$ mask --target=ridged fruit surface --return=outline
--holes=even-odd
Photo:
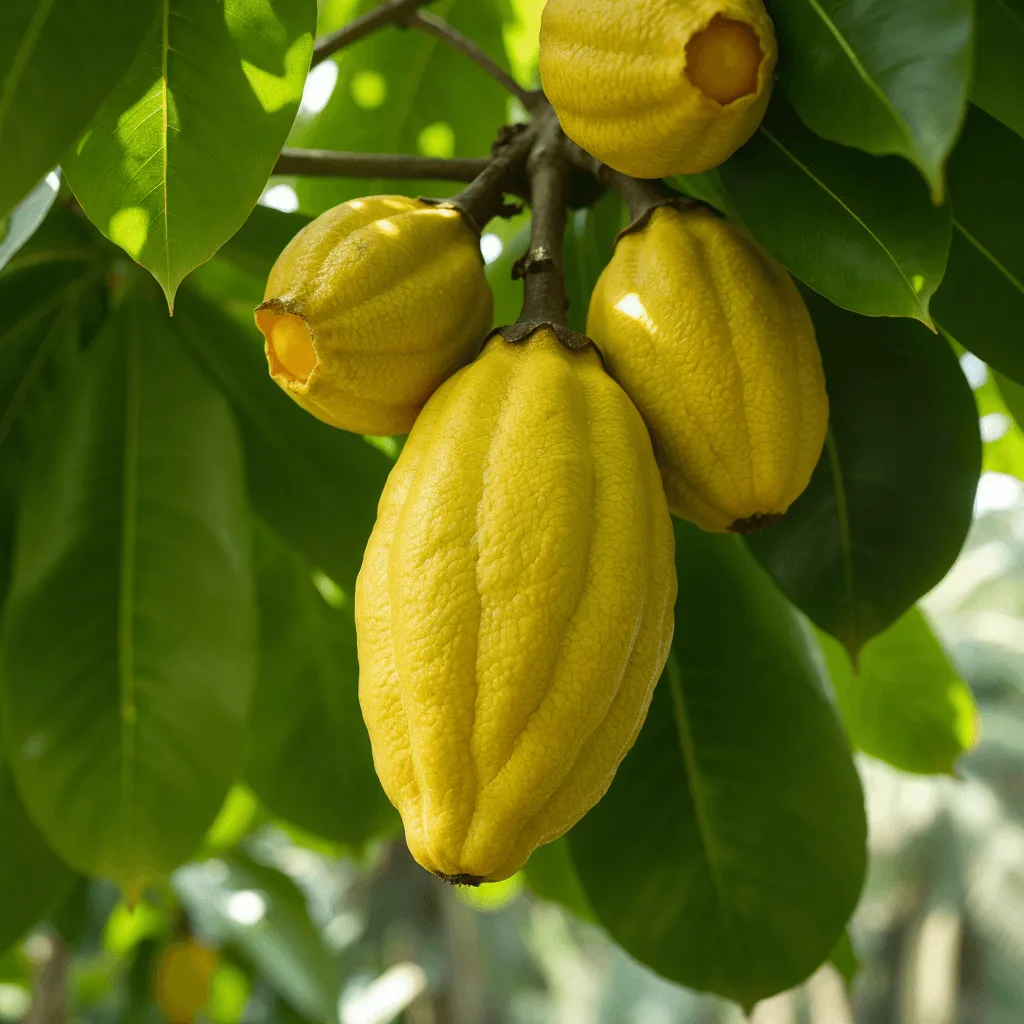
[[[650,429],[672,511],[711,531],[751,532],[771,523],[804,491],[822,450],[828,427],[828,398],[812,322],[800,294],[785,269],[763,251],[745,230],[729,224],[702,206],[680,209],[668,206],[656,209],[645,227],[622,236],[593,293],[587,326],[611,373],[635,402]]]
[[[256,322],[263,334],[271,377],[297,402],[326,423],[361,434],[388,435],[407,433],[424,403],[443,380],[474,357],[492,324],[493,298],[484,274],[478,236],[458,212],[401,196],[379,196],[347,202],[326,212],[301,230],[280,255],[268,279],[264,303],[256,310]]]
[[[206,1004],[210,996],[213,975],[217,964],[217,957],[215,951],[190,938],[170,943],[164,948],[157,963],[155,986],[155,1002],[165,1020],[172,1024],[191,1024]]]
[[[670,517],[646,429],[632,403],[604,370],[593,348],[569,353],[548,328],[541,328],[517,346],[495,335],[477,361],[444,384],[423,410],[385,488],[356,589],[360,700],[382,786],[403,817],[409,848],[422,866],[452,881],[470,884],[507,878],[521,867],[534,848],[561,835],[601,798],[642,724],[671,642],[676,585]]]
[[[543,88],[569,138],[613,168],[636,177],[653,178],[701,172],[719,165],[752,136],[764,115],[770,95],[777,52],[773,26],[760,0],[548,0],[543,13],[540,40],[540,69]]]

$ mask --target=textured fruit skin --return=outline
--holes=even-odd
[[[592,295],[587,326],[611,373],[633,399],[649,427],[672,511],[710,531],[743,530],[747,520],[782,514],[805,489],[822,450],[828,428],[828,399],[812,322],[800,294],[786,271],[760,248],[749,234],[698,205],[683,210],[668,206],[656,209],[645,227],[622,236]]]
[[[209,999],[213,975],[217,964],[216,952],[192,939],[172,942],[164,948],[157,963],[155,994],[155,1000],[162,1015],[171,1024],[191,1024]]]
[[[548,0],[541,20],[540,67],[542,86],[569,138],[614,169],[636,177],[653,178],[701,172],[719,165],[751,137],[764,115],[770,95],[777,52],[773,26],[760,0]],[[763,54],[755,91],[723,106],[706,95],[686,76],[687,44],[717,16],[748,25],[757,37]]]
[[[379,196],[347,202],[327,211],[300,231],[280,255],[268,278],[264,303],[256,312],[256,323],[264,333],[271,377],[297,402],[326,423],[361,434],[388,435],[407,433],[424,403],[443,380],[474,357],[492,324],[493,298],[485,278],[478,237],[458,212],[401,196]],[[318,362],[307,379],[296,379],[276,357],[270,336],[279,314],[296,314],[306,322]]]
[[[360,700],[382,786],[403,817],[409,848],[422,866],[451,880],[473,883],[506,879],[521,867],[534,848],[561,835],[600,799],[641,727],[671,642],[676,585],[671,521],[646,429],[629,399],[605,372],[594,348],[569,353],[546,327],[516,346],[495,335],[478,361],[445,383],[423,410],[385,488],[356,589]]]

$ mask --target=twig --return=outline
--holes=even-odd
[[[403,20],[404,24],[434,36],[442,41],[448,46],[467,57],[509,92],[518,98],[526,109],[530,109],[537,103],[538,93],[524,89],[479,46],[443,19],[428,11],[416,10]]]
[[[389,0],[380,6],[366,13],[335,32],[315,41],[312,58],[313,67],[339,50],[352,44],[382,27],[391,24],[401,24],[427,0]]]
[[[487,169],[491,161],[485,158],[469,158],[447,159],[400,154],[367,154],[324,150],[284,148],[272,173],[281,175],[329,176],[362,178],[423,179],[446,181],[471,182]]]

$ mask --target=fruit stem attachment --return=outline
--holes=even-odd
[[[422,179],[464,182],[471,182],[487,169],[491,161],[485,158],[468,158],[444,159],[401,154],[358,153],[311,149],[284,148],[272,172],[278,175],[329,176],[362,178]]]
[[[311,66],[315,66],[337,51],[348,46],[387,25],[400,24],[428,0],[388,0],[388,1],[358,17],[337,31],[321,38],[314,42]]]
[[[600,182],[617,191],[627,202],[631,217],[635,221],[647,215],[653,209],[685,198],[675,192],[659,179],[643,179],[635,178],[614,170],[606,165],[601,164],[597,172],[597,177]]]
[[[527,168],[530,183],[532,216],[530,249],[517,269],[524,280],[524,303],[520,320],[543,320],[555,326],[565,326],[568,304],[563,271],[564,234],[566,225],[570,176],[570,166],[563,153],[561,130],[552,112],[538,123],[538,137],[529,156]]]
[[[504,195],[508,192],[526,193],[522,173],[537,136],[536,130],[532,125],[518,124],[503,127],[492,149],[491,159],[469,185],[454,197],[442,200],[424,200],[441,206],[458,209],[479,234],[493,217],[518,213],[522,207],[505,203]]]

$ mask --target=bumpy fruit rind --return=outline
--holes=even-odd
[[[342,203],[307,225],[282,252],[269,276],[264,301],[254,316],[263,335],[271,377],[298,403],[326,423],[358,433],[380,435],[407,434],[424,403],[443,380],[474,357],[492,324],[493,298],[485,278],[478,236],[457,210],[401,196],[379,196]]]
[[[510,877],[535,848],[567,831],[603,794],[641,726],[671,642],[676,583],[671,522],[646,429],[623,390],[608,377],[594,348],[569,353],[545,327],[517,345],[495,335],[476,362],[443,385],[423,410],[387,483],[356,587],[361,702],[379,778],[404,821],[409,848],[422,866],[452,881],[471,884]]]
[[[543,14],[540,43],[540,66],[542,85],[568,137],[614,169],[642,179],[698,173],[720,165],[752,136],[764,115],[770,97],[777,52],[773,26],[760,0],[548,0]]]
[[[729,224],[704,207],[659,207],[644,226],[623,235],[593,292],[587,326],[611,373],[635,402],[650,429],[672,511],[710,531],[752,532],[775,521],[805,489],[822,450],[828,429],[828,398],[813,325],[801,296],[785,269],[763,251],[745,230]]]

